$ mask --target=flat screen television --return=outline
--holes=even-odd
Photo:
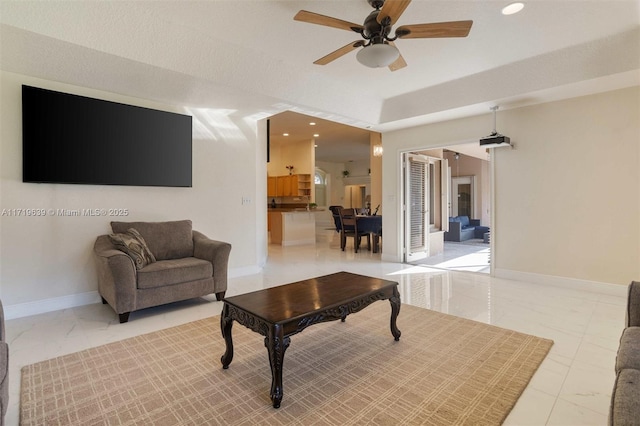
[[[23,85],[22,90],[23,136],[23,182],[77,184],[187,187],[192,187],[192,116],[144,108]]]

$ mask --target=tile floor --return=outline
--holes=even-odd
[[[626,287],[613,285],[592,286],[592,292],[492,278],[485,274],[443,270],[421,266],[381,262],[380,255],[363,250],[356,254],[350,246],[342,253],[336,238],[329,238],[312,246],[287,247],[270,246],[268,261],[261,274],[230,279],[228,296],[342,270],[399,281],[403,302],[551,339],[555,344],[506,421],[507,425],[605,425],[614,377],[613,367],[619,338],[624,325]],[[6,420],[6,425],[17,425],[19,416],[20,368],[25,365],[91,347],[187,322],[220,313],[222,304],[213,297],[206,297],[132,313],[129,323],[119,324],[116,316],[107,305],[96,304],[7,321],[6,327],[10,348],[10,403]]]
[[[481,239],[474,239],[463,242],[444,242],[444,252],[410,263],[417,265],[422,265],[431,266],[435,268],[460,271],[490,273],[490,247],[488,243],[483,243]]]

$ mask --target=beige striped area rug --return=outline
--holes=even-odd
[[[20,420],[22,425],[357,425],[363,424],[392,425],[408,424],[445,425],[453,424],[498,425],[505,419],[552,345],[552,341],[404,304],[397,321],[403,336],[395,342],[389,330],[390,306],[387,301],[375,303],[358,313],[348,316],[345,323],[337,321],[314,325],[293,337],[284,359],[284,397],[280,409],[273,409],[269,395],[271,374],[263,337],[235,323],[233,328],[234,358],[228,370],[222,370],[220,358],[225,349],[217,316],[109,344],[26,366],[22,370]]]

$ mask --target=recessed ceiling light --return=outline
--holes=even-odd
[[[315,126],[317,124],[315,122],[311,122],[309,123],[311,126]]]
[[[502,14],[505,15],[511,15],[520,12],[524,7],[524,3],[518,2],[517,2],[509,4],[502,9]]]
[[[312,135],[315,137],[319,137],[321,135],[317,134]]]
[[[289,134],[287,133],[283,133],[283,136],[289,136]]]

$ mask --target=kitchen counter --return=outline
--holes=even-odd
[[[287,246],[311,244],[315,244],[315,217],[314,210],[307,211],[306,209],[284,209],[280,210],[277,208],[273,209],[269,208],[269,215],[271,243]]]
[[[280,206],[273,208],[269,206],[268,207],[268,212],[280,212],[301,211],[307,211],[306,206],[292,206],[290,207]],[[324,210],[326,209],[317,207],[315,208],[310,208],[309,210],[310,212],[321,211],[326,211]]]

